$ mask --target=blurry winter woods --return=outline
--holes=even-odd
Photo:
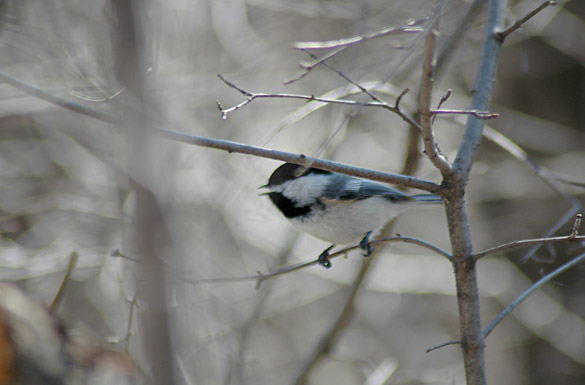
[[[332,270],[312,266],[257,282],[256,276],[313,259],[329,244],[295,232],[258,189],[281,162],[191,145],[156,134],[160,128],[315,157],[440,183],[442,176],[425,155],[420,138],[410,147],[412,131],[403,118],[386,109],[356,104],[328,104],[292,98],[258,98],[222,116],[216,101],[226,110],[248,99],[216,74],[249,93],[292,94],[371,103],[373,98],[356,90],[358,83],[392,107],[401,93],[400,112],[416,121],[426,41],[431,25],[437,25],[432,110],[451,89],[440,109],[468,111],[484,39],[488,1],[367,0],[363,1],[172,0],[144,2],[133,8],[123,1],[7,0],[0,4],[0,163],[0,348],[0,385],[18,383],[132,383],[229,384],[463,384],[466,380],[460,345],[449,345],[426,353],[429,348],[461,338],[453,267],[447,259],[416,244],[389,242],[367,265],[356,250],[334,260]],[[484,121],[487,127],[464,194],[475,253],[517,240],[570,235],[585,198],[585,2],[562,0],[538,13],[506,38],[501,53],[490,112],[500,117]],[[533,293],[496,326],[486,339],[485,364],[489,384],[582,384],[585,373],[585,265],[576,265]],[[503,250],[480,259],[477,266],[483,328],[535,282],[585,252],[578,241]],[[424,240],[444,250],[451,250],[445,210],[438,206],[411,210],[396,221],[388,233]],[[433,120],[434,139],[448,160],[454,161],[469,114],[439,114]],[[540,0],[508,1],[505,16],[506,27],[539,6]],[[298,42],[329,42],[334,48],[304,51]],[[321,63],[314,61],[344,46],[350,37],[362,37]],[[405,28],[401,33],[381,33],[390,28]]]

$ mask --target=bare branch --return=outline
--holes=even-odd
[[[321,42],[298,42],[293,44],[293,48],[301,50],[309,54],[314,59],[309,62],[301,62],[300,64],[302,71],[293,78],[286,80],[283,84],[290,84],[303,78],[313,69],[320,64],[324,64],[327,60],[343,52],[351,46],[364,41],[376,38],[396,34],[403,33],[424,32],[423,28],[414,26],[421,23],[427,18],[409,24],[409,26],[396,28],[391,27],[385,28],[379,31],[364,35],[356,36],[350,38]],[[332,49],[332,51],[320,57],[308,52],[312,49]]]
[[[366,92],[368,95],[373,96],[376,100],[369,102],[361,102],[352,100],[317,97],[313,95],[306,95],[283,93],[254,93],[244,90],[232,83],[228,81],[218,73],[218,77],[229,86],[237,90],[247,97],[246,100],[231,108],[224,109],[221,104],[217,102],[218,107],[220,110],[222,118],[226,119],[227,114],[236,110],[248,104],[258,98],[283,98],[304,100],[310,102],[320,102],[328,104],[339,104],[363,107],[372,107],[383,108],[396,114],[406,122],[420,130],[420,125],[409,116],[399,109],[396,105],[394,106],[380,100],[364,88],[358,85],[356,85],[362,92]]]
[[[397,235],[393,237],[387,237],[369,242],[370,246],[374,247],[380,244],[386,243],[399,242],[415,244],[428,249],[450,260],[452,257],[450,253],[432,244],[421,239]],[[274,275],[278,275],[298,270],[310,266],[318,264],[319,260],[315,258],[315,260],[308,262],[287,267],[282,268],[273,273],[261,276],[265,279]],[[345,247],[335,252],[330,254],[328,259],[331,260],[338,257],[347,255],[351,251],[356,250],[361,248],[360,244],[352,246]]]
[[[397,98],[396,98],[394,107],[398,110],[399,110],[401,100],[410,90],[409,88],[405,88],[399,95]],[[419,130],[420,132],[420,128],[419,126]],[[415,128],[417,127],[412,127]]]
[[[561,217],[544,235],[544,237],[552,237],[558,230],[564,226],[575,217],[578,213],[580,209],[578,206],[574,206]],[[543,245],[539,243],[530,248],[528,252],[521,258],[521,263],[525,263],[532,258],[534,258],[535,254],[540,248]]]
[[[125,254],[124,254],[118,249],[114,249],[110,254],[110,256],[115,257],[119,257],[136,263],[140,263],[141,262],[137,259],[130,257]]]
[[[455,341],[448,341],[435,346],[430,348],[425,351],[428,353],[429,353],[433,351],[446,346],[458,344],[458,345],[461,344],[461,341],[457,341],[453,340]]]
[[[431,124],[434,124],[437,114],[436,111],[440,109],[443,104],[449,99],[452,93],[452,89],[448,89],[446,93],[442,96],[437,106],[437,109],[432,111],[430,111],[434,113],[434,116],[432,117]],[[437,69],[435,63],[435,73]]]
[[[83,94],[79,92],[74,90],[70,90],[69,93],[70,95],[86,102],[97,103],[102,103],[107,102],[115,98],[127,89],[124,86],[117,91],[111,95],[108,96],[104,98],[93,98],[89,96]]]
[[[471,115],[480,119],[484,120],[488,120],[493,119],[499,117],[499,113],[491,113],[487,111],[465,110],[460,110],[451,109],[447,110],[431,110],[431,114],[433,115],[448,114]]]
[[[509,35],[513,32],[520,28],[523,24],[549,6],[555,5],[558,3],[555,1],[546,1],[534,10],[530,12],[526,15],[519,19],[510,27],[503,31],[496,34],[496,38],[501,41],[504,41],[507,37]]]
[[[116,123],[123,116],[100,111],[92,108],[87,107],[81,104],[53,94],[0,71],[0,80],[19,90],[55,105],[62,107],[71,111],[103,121],[110,123]]]
[[[579,241],[585,241],[585,236],[577,236],[572,234],[567,236],[551,237],[533,239],[513,241],[502,245],[497,246],[476,254],[472,257],[476,260],[478,260],[488,255],[512,249],[521,247],[525,247],[533,245],[540,245],[547,244],[568,242]],[[577,220],[574,222],[577,223]]]
[[[483,331],[484,338],[488,336],[495,327],[511,312],[519,305],[530,295],[535,291],[563,272],[571,268],[584,260],[585,260],[585,253],[584,253],[556,269],[555,270],[539,280],[502,311]]]
[[[444,183],[451,187],[445,201],[453,258],[453,265],[457,290],[457,296],[459,315],[460,336],[464,360],[467,385],[486,385],[485,354],[485,342],[482,334],[476,263],[473,257],[473,246],[464,197],[470,171],[474,162],[482,137],[483,121],[470,114],[457,155],[451,167],[452,175],[444,174]],[[484,111],[489,109],[502,41],[495,39],[495,33],[501,31],[505,20],[506,0],[493,0],[488,2],[488,8],[484,42],[476,78],[470,111]]]
[[[280,268],[273,272],[265,274],[258,272],[256,276],[230,277],[222,278],[200,279],[193,279],[185,277],[185,281],[196,283],[219,283],[232,282],[255,281],[259,284],[268,279],[281,275],[290,273],[319,264],[318,258],[310,261],[287,266]],[[451,260],[451,254],[439,247],[421,239],[396,235],[398,236],[388,237],[368,242],[370,246],[375,246],[384,243],[400,242],[418,245],[428,249],[439,255]],[[344,256],[354,250],[360,249],[360,245],[355,245],[343,248],[329,255],[329,260]]]
[[[426,155],[434,165],[443,175],[447,175],[451,173],[451,165],[438,148],[434,138],[431,125],[432,116],[431,109],[431,101],[433,85],[434,67],[434,54],[436,39],[438,32],[433,24],[425,40],[425,56],[423,64],[423,72],[421,84],[420,103],[420,123],[422,131],[422,136]]]
[[[501,29],[504,22],[505,8],[505,0],[490,2],[488,13],[488,22],[483,51],[474,88],[474,93],[470,110],[475,111],[484,111],[489,109],[500,51],[502,42],[495,38],[494,34]],[[474,116],[470,116],[467,123],[462,142],[455,160],[453,163],[453,169],[458,170],[457,177],[465,185],[478,148],[480,143],[484,124],[482,120]]]
[[[341,47],[330,52],[320,57],[318,57],[307,50],[303,48],[303,51],[311,56],[315,60],[308,62],[301,62],[299,66],[303,69],[298,75],[293,78],[283,81],[286,86],[303,78],[311,72],[314,68],[320,64],[325,63],[325,61],[333,57],[347,49],[347,45],[346,47]]]
[[[152,132],[166,139],[203,147],[222,150],[232,153],[246,154],[308,166],[312,165],[327,170],[392,184],[399,184],[413,188],[431,192],[440,195],[443,190],[440,186],[432,182],[407,176],[386,173],[378,171],[344,165],[340,163],[321,160],[303,155],[268,149],[225,140],[202,137],[164,128],[160,128]],[[75,112],[109,123],[121,123],[122,115],[116,115],[87,107],[52,94],[13,77],[0,72],[0,79],[14,87],[48,102]],[[150,116],[148,112],[142,112],[161,126],[169,126],[169,122],[163,122],[158,116]]]
[[[201,137],[175,131],[161,129],[158,133],[165,138],[174,140],[199,146],[223,150],[233,153],[239,153],[258,156],[297,164],[304,166],[317,168],[392,184],[398,184],[434,193],[440,195],[444,192],[443,188],[439,185],[435,183],[421,179],[408,176],[387,173],[375,170],[351,166],[336,162],[314,158],[301,154],[297,154],[263,148],[230,141]]]
[[[577,187],[585,188],[585,182],[573,180],[566,177],[561,176],[557,175],[553,175],[554,179],[561,183],[562,183]]]
[[[397,34],[417,33],[424,32],[424,29],[420,27],[410,26],[405,26],[403,27],[388,27],[375,32],[362,35],[359,35],[348,38],[321,42],[297,42],[293,44],[293,48],[302,50],[311,49],[327,49],[344,47],[356,44],[368,40],[385,36]]]
[[[336,73],[345,80],[359,89],[373,100],[380,103],[385,103],[375,95],[368,90],[357,82],[353,80],[343,72],[334,67],[328,63],[325,62],[325,60],[332,56],[326,58],[319,61],[321,63],[331,70]],[[318,57],[306,50],[302,50],[315,59]],[[395,104],[396,110],[398,110],[398,106],[397,108]]]
[[[521,147],[501,133],[490,127],[485,127],[483,134],[485,137],[496,144],[515,158],[523,162],[535,171],[540,178],[556,192],[572,205],[571,209],[560,218],[544,235],[545,238],[552,237],[560,228],[573,219],[576,214],[583,209],[580,201],[565,192],[563,188],[559,184],[554,176],[545,168],[541,166],[528,157],[528,154]],[[543,244],[537,244],[530,249],[522,259],[521,262],[524,263],[534,256],[536,252]]]

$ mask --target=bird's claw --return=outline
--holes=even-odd
[[[364,251],[363,256],[367,257],[371,256],[374,250],[374,247],[370,245],[369,241],[369,237],[371,233],[371,231],[369,231],[360,242],[359,244],[360,248]]]
[[[330,260],[329,259],[329,251],[336,245],[332,245],[329,247],[320,254],[318,258],[318,263],[324,267],[328,269],[329,267],[330,269],[332,265]]]

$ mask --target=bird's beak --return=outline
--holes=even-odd
[[[262,189],[266,189],[270,187],[268,185],[264,185],[262,186],[261,186],[257,188],[258,190]],[[266,192],[265,192],[258,194],[261,196],[270,194],[270,191]]]

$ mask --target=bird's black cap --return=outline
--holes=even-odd
[[[273,172],[269,179],[268,183],[265,187],[270,187],[279,185],[291,180],[304,176],[310,173],[330,174],[331,172],[315,168],[307,168],[307,167],[291,163],[284,163]]]

